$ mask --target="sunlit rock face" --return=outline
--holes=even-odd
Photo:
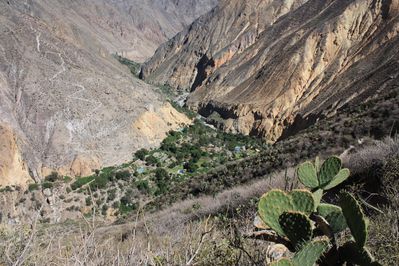
[[[340,1],[296,0],[286,1],[282,0],[254,1],[233,0],[221,2],[218,7],[202,17],[170,41],[158,49],[154,56],[143,66],[141,77],[156,84],[168,83],[176,88],[191,91],[187,104],[205,116],[210,118],[222,128],[228,131],[261,136],[271,141],[290,134],[291,128],[302,128],[324,116],[333,115],[336,110],[346,104],[356,104],[377,95],[383,90],[388,90],[398,84],[398,62],[399,0],[362,0]]]

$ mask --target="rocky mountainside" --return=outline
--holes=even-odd
[[[111,55],[116,52],[137,60],[143,60],[152,54],[158,45],[190,23],[199,15],[211,9],[216,0],[193,0],[189,1],[167,0],[143,1],[139,0],[85,1],[38,0],[32,1],[0,0],[0,185],[25,184],[33,178],[37,180],[55,170],[65,175],[81,176],[90,174],[93,169],[129,160],[133,151],[139,148],[152,146],[160,142],[168,131],[188,122],[187,118],[171,107],[152,87],[132,77],[127,68],[118,63]]]
[[[95,38],[102,46],[103,52],[120,54],[136,61],[143,61],[151,56],[159,45],[172,37],[200,16],[213,8],[217,4],[217,0],[150,0],[146,1],[138,0],[111,0],[63,1],[59,0],[53,1],[46,0],[30,1],[2,0],[2,2],[10,3],[13,9],[17,9],[29,15],[40,19],[62,34],[69,35],[82,45],[88,45],[88,38]]]
[[[160,84],[167,83],[176,88],[191,91],[187,104],[227,131],[261,136],[273,141],[291,134],[314,123],[319,118],[333,115],[339,107],[365,101],[394,86],[398,86],[399,76],[399,17],[399,0],[289,0],[248,1],[238,0],[220,2],[219,6],[193,23],[190,27],[159,48],[153,57],[142,68],[141,77],[151,82]]]

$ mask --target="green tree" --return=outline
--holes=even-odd
[[[148,150],[143,148],[144,149],[141,149],[137,151],[136,150],[135,157],[141,160],[144,160],[146,156],[147,156],[149,152]]]
[[[155,174],[156,180],[160,181],[161,180],[167,180],[169,177],[169,175],[167,171],[163,168],[158,168],[155,170]]]
[[[152,155],[150,155],[144,160],[146,161],[148,165],[157,165],[159,161],[158,160],[157,158]]]

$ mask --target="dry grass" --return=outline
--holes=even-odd
[[[345,166],[350,168],[351,172],[353,175],[366,172],[372,170],[373,166],[379,165],[381,166],[391,158],[395,156],[399,155],[399,136],[394,138],[386,138],[382,141],[374,141],[374,143],[365,147],[354,153],[349,153],[342,157]]]
[[[385,265],[399,265],[399,155],[387,161],[389,162],[384,165],[383,174],[381,177],[383,186],[382,192],[382,196],[386,197],[388,204],[382,207],[383,213],[376,215],[371,219],[370,234],[370,238],[369,243],[373,250],[375,255],[379,261]]]
[[[177,203],[161,211],[151,214],[139,213],[135,219],[129,223],[119,225],[107,226],[96,224],[95,220],[54,225],[45,227],[41,225],[29,227],[6,227],[0,230],[0,264],[11,265],[264,265],[267,259],[268,244],[242,238],[240,234],[252,229],[252,221],[257,199],[270,188],[288,189],[295,184],[295,179],[287,179],[288,176],[294,177],[294,169],[289,169],[287,174],[283,172],[277,173],[269,178],[222,192],[214,196],[206,196]],[[388,260],[388,254],[398,254],[398,204],[384,207],[385,214],[376,215],[372,219],[369,245],[380,260],[389,264],[398,257]],[[378,142],[355,153],[345,155],[345,163],[356,174],[371,170],[375,162],[385,165],[386,161],[399,153],[399,141],[387,139],[382,142]],[[398,190],[385,191],[393,200],[397,200]],[[391,177],[389,181],[397,185],[399,180]],[[391,188],[395,186],[389,185],[384,188]]]
[[[208,196],[180,202],[160,212],[139,217],[133,223],[103,227],[90,220],[83,223],[70,223],[44,227],[39,226],[30,228],[14,227],[3,228],[1,237],[3,241],[0,246],[1,262],[7,265],[159,265],[235,265],[263,265],[265,261],[267,245],[254,240],[248,240],[240,237],[238,232],[251,230],[255,204],[258,198],[268,189],[278,187],[284,189],[291,182],[285,178],[293,175],[293,169],[289,169],[288,174],[284,172],[274,174],[271,178],[258,181],[223,192],[213,197]],[[252,208],[247,208],[252,199]]]

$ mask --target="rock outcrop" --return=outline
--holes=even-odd
[[[373,97],[382,90],[388,90],[393,86],[398,86],[399,62],[399,35],[398,0],[336,0],[320,1],[282,0],[254,1],[233,0],[223,2],[216,8],[196,21],[186,30],[158,49],[154,56],[143,67],[141,77],[153,83],[167,83],[177,88],[191,91],[187,104],[228,131],[261,136],[271,141],[275,141],[283,135],[288,135],[291,128],[302,128],[325,116],[333,115],[336,110],[346,104],[355,104]]]
[[[18,141],[16,136],[12,129],[4,125],[0,125],[0,178],[0,186],[5,186],[11,184],[25,184],[30,181],[30,178],[27,167],[22,159],[21,152],[18,147],[17,141]]]

